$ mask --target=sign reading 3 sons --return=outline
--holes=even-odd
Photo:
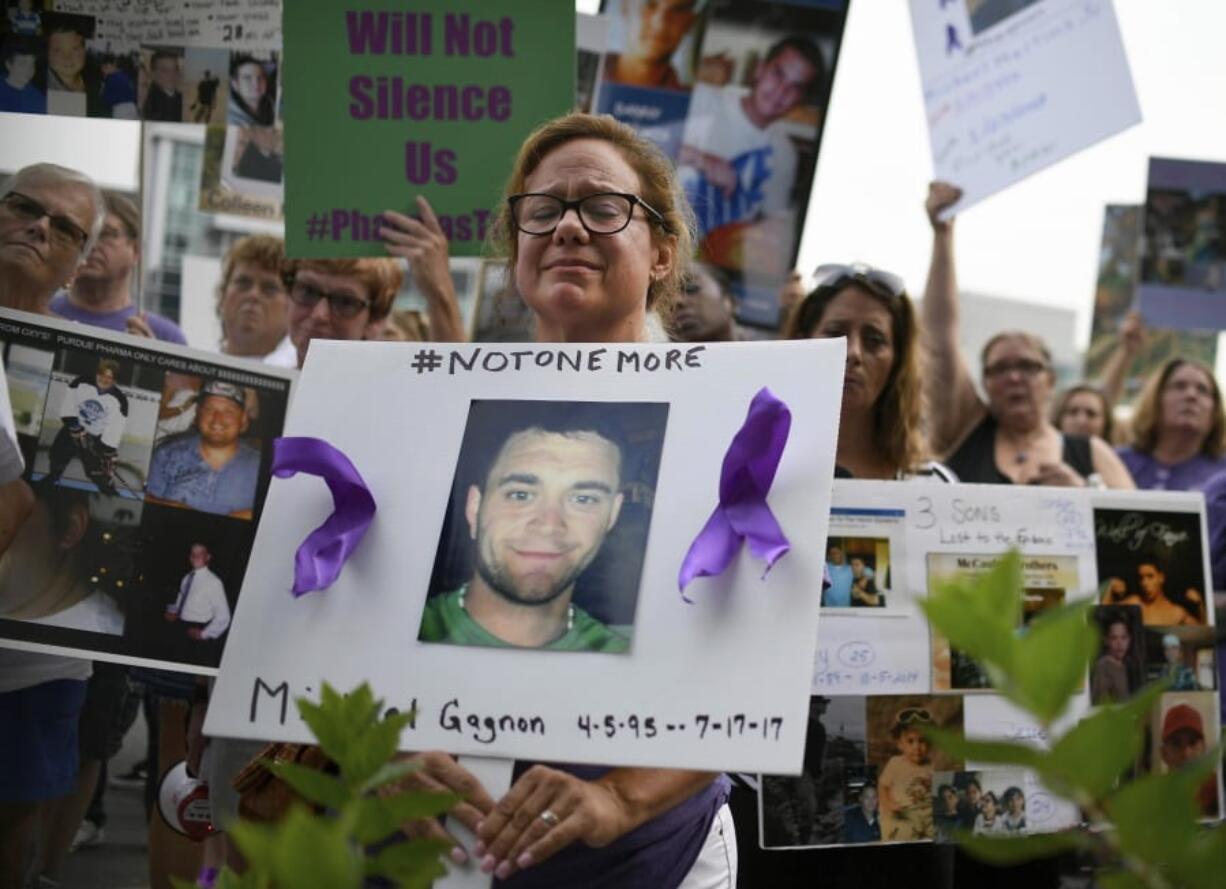
[[[844,351],[839,340],[727,346],[460,346],[316,343],[305,370],[286,434],[322,438],[350,457],[378,503],[375,521],[331,588],[291,598],[296,548],[333,508],[323,483],[305,476],[273,485],[267,505],[277,519],[261,524],[209,717],[209,734],[304,741],[310,736],[289,702],[300,695],[317,696],[322,680],[344,690],[367,679],[389,706],[418,713],[402,740],[406,749],[607,764],[794,771],[800,766],[808,715],[809,678],[815,645]],[[772,396],[787,407],[792,421],[765,505],[792,546],[764,577],[765,563],[743,547],[727,571],[679,587],[679,574],[691,546],[731,488],[724,456],[735,437],[764,416],[754,410]],[[743,453],[757,462],[763,449],[755,444]]]

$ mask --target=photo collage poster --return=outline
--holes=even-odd
[[[199,210],[272,220],[282,219],[284,148],[281,121],[280,0],[248,0],[240,4],[174,0],[155,5],[107,0],[13,0],[0,21],[0,54],[3,58],[4,79],[0,81],[0,111],[194,125],[205,128],[206,161],[201,179]]]
[[[1218,331],[1226,326],[1226,163],[1155,157],[1149,161],[1139,285],[1140,307],[1147,321],[1187,330]]]
[[[1202,499],[1195,494],[1009,489],[1007,498],[991,486],[920,485],[835,481],[826,557],[832,585],[824,592],[802,775],[761,777],[759,845],[776,850],[871,843],[942,842],[961,829],[985,836],[1055,831],[1081,821],[1079,810],[1055,796],[1028,770],[954,760],[927,742],[922,732],[929,727],[958,731],[969,737],[1045,744],[1044,729],[995,692],[983,667],[930,628],[917,602],[943,580],[981,575],[1010,547],[1021,549],[1023,596],[1019,630],[1039,613],[1064,603],[1091,601],[1102,647],[1058,731],[1070,727],[1096,705],[1127,700],[1149,682],[1165,678],[1170,684],[1149,717],[1144,748],[1132,772],[1136,775],[1179,768],[1209,750],[1221,737],[1217,707],[1219,684]],[[1218,773],[1197,794],[1204,818],[1220,818]]]
[[[0,645],[205,673],[214,672],[219,664],[269,484],[273,440],[281,435],[291,389],[292,373],[179,347],[15,312],[0,312],[0,351],[6,371],[17,442],[25,467],[23,478],[34,495],[34,510],[0,560]]]
[[[1087,350],[1083,376],[1087,379],[1100,379],[1121,344],[1120,329],[1128,312],[1135,307],[1141,260],[1144,208],[1136,205],[1108,205],[1105,209],[1091,324],[1090,344]],[[1150,374],[1167,360],[1176,356],[1193,358],[1211,367],[1215,366],[1218,340],[1217,332],[1150,328],[1140,352],[1133,358],[1124,387],[1124,400],[1132,401]]]
[[[781,2],[714,0],[612,0],[604,5],[604,28],[581,27],[578,64],[579,108],[614,116],[657,144],[675,164],[698,224],[700,258],[727,271],[732,280],[738,320],[762,329],[780,325],[778,293],[794,264],[806,213],[846,15],[847,0],[792,0]]]

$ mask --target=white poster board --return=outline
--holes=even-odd
[[[323,483],[302,477],[273,484],[268,505],[275,519],[262,523],[206,726],[207,735],[306,741],[310,736],[289,701],[302,695],[316,697],[323,679],[344,690],[367,680],[388,705],[419,714],[401,738],[405,749],[444,749],[455,753],[580,763],[789,772],[797,769],[804,743],[809,676],[814,651],[844,353],[841,340],[711,346],[525,346],[316,343],[303,373],[286,434],[321,437],[345,453],[363,476],[379,506],[365,538],[332,587],[294,600],[290,594],[295,549],[332,509]],[[517,649],[420,641],[419,636],[449,507],[455,507],[453,478],[464,464],[466,439],[481,405],[529,405],[536,411],[542,404],[595,405],[610,415],[641,405],[666,409],[654,484],[635,474],[647,458],[623,444],[619,524],[627,521],[632,501],[646,530],[630,625],[616,620],[629,642],[622,653]],[[725,451],[744,422],[750,403],[765,386],[791,410],[791,430],[767,502],[792,547],[764,577],[764,564],[743,549],[723,576],[695,580],[682,599],[677,576],[686,552],[715,509]],[[484,443],[493,461],[475,477],[491,491],[547,473],[532,467],[502,471],[509,436]],[[481,511],[474,531],[458,518],[461,539],[497,540]],[[553,558],[537,552],[506,557],[516,562]],[[618,564],[640,558],[630,546],[619,553]]]
[[[1111,0],[909,0],[928,120],[935,178],[955,184],[963,190],[961,201],[947,212],[952,215],[1061,160],[1140,121],[1141,114]]]

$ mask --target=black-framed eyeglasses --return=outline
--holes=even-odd
[[[24,222],[34,222],[46,217],[49,221],[51,239],[62,246],[74,247],[79,250],[83,249],[89,238],[88,233],[67,216],[53,213],[42,203],[24,194],[11,190],[0,199],[14,216]]]
[[[926,709],[922,708],[907,708],[900,711],[897,716],[896,723],[899,726],[906,726],[916,723],[932,723],[933,719],[930,712]]]
[[[636,194],[606,192],[593,194],[574,200],[566,200],[551,194],[537,193],[516,194],[508,197],[511,219],[517,230],[530,235],[548,235],[554,232],[567,211],[575,209],[586,232],[595,235],[617,234],[629,225],[636,205],[641,206],[648,217],[668,233],[670,228],[662,215]]]
[[[371,303],[347,293],[339,292],[326,292],[303,281],[295,279],[289,282],[288,290],[291,301],[305,309],[312,310],[322,300],[327,299],[330,312],[340,318],[348,320],[355,318],[371,307]]]

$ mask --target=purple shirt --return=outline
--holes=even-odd
[[[60,292],[50,302],[50,311],[68,320],[121,332],[127,331],[126,323],[129,318],[138,313],[137,306],[130,305],[118,310],[107,312],[94,312],[80,307],[73,304],[66,293]],[[181,329],[173,322],[152,312],[146,312],[144,317],[158,340],[186,345],[187,341]]]
[[[1138,489],[1151,490],[1200,491],[1217,474],[1226,470],[1226,458],[1211,458],[1200,454],[1173,466],[1163,464],[1152,456],[1129,447],[1120,447],[1117,452],[1131,474]]]

